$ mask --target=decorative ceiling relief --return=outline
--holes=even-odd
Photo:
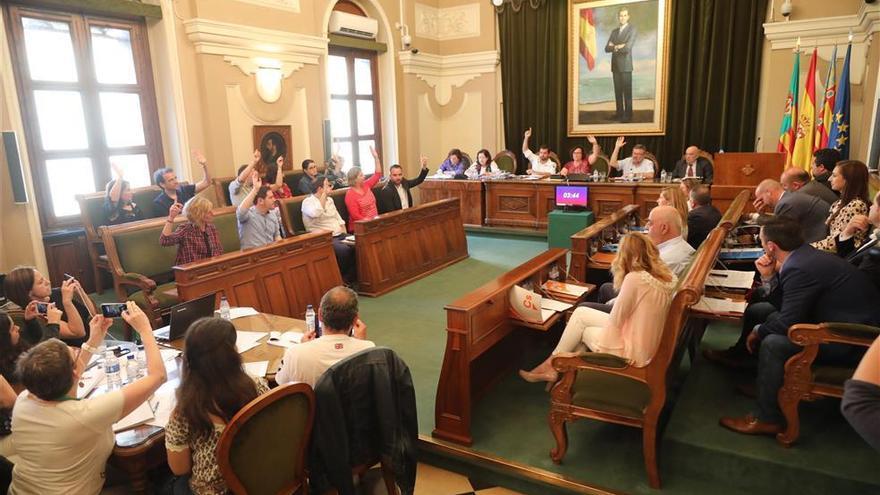
[[[444,56],[422,52],[415,54],[408,51],[399,52],[398,56],[404,73],[414,75],[434,89],[434,95],[439,105],[443,106],[449,103],[452,97],[453,88],[461,87],[467,82],[484,74],[494,73],[500,60],[498,51],[492,51],[476,52]]]
[[[415,3],[416,35],[417,37],[441,41],[480,36],[480,5],[475,3],[452,7],[438,8],[422,4]]]

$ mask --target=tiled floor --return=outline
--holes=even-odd
[[[478,480],[469,478],[456,473],[425,464],[419,462],[417,473],[415,495],[520,495],[519,493],[500,487],[492,486]],[[374,468],[367,473],[362,481],[363,489],[361,493],[369,495],[386,495],[387,493],[379,468]],[[121,495],[129,493],[127,486],[123,485],[105,487],[101,495]]]

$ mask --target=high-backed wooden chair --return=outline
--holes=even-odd
[[[561,169],[562,163],[559,157],[555,152],[551,151],[550,150],[549,155],[550,159],[554,162],[556,166],[556,171],[553,173],[558,173]]]
[[[855,345],[867,348],[880,336],[880,328],[861,324],[827,322],[818,324],[795,324],[789,328],[788,334],[790,341],[804,348],[799,353],[793,356],[786,362],[783,386],[778,393],[778,402],[786,421],[786,429],[777,435],[777,441],[784,446],[791,446],[799,436],[799,417],[798,406],[801,401],[813,401],[823,397],[842,398],[844,381],[852,377],[856,366],[838,366],[814,363],[821,344],[835,343]]]
[[[658,177],[662,168],[659,162],[654,154],[650,152],[645,152],[645,158],[651,161],[654,165],[654,178]]]
[[[503,171],[516,174],[517,162],[515,155],[508,150],[502,150],[497,153],[493,159],[498,168]]]
[[[306,474],[306,450],[309,444],[315,413],[315,395],[310,385],[303,383],[294,383],[280,386],[256,398],[240,410],[227,425],[219,440],[217,448],[217,458],[221,472],[228,488],[236,495],[308,493]]]
[[[212,183],[216,200],[222,204],[215,205],[219,207],[232,205],[231,199],[229,191],[229,185],[237,178],[229,176],[229,177],[212,178]]]
[[[643,432],[643,455],[650,486],[660,489],[660,479],[657,464],[657,440],[660,415],[665,405],[669,389],[689,339],[681,333],[686,325],[689,308],[699,301],[703,293],[706,278],[716,259],[726,233],[723,229],[715,228],[701,246],[683,278],[679,281],[667,314],[657,352],[647,365],[639,367],[620,357],[603,353],[588,353],[573,357],[556,357],[551,362],[562,378],[552,389],[549,425],[558,445],[549,453],[553,461],[560,464],[569,445],[565,424],[584,418],[641,428]]]
[[[609,174],[610,163],[609,158],[603,154],[598,154],[596,162],[591,165],[592,170],[594,170],[600,173]]]

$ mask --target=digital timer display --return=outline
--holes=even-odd
[[[557,206],[582,208],[587,208],[588,202],[588,186],[557,186],[555,191],[556,203]]]

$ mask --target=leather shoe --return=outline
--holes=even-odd
[[[736,432],[744,434],[757,435],[767,435],[774,436],[784,430],[781,424],[762,422],[750,414],[742,418],[735,418],[727,417],[721,418],[719,422],[721,426]]]
[[[704,349],[702,353],[703,357],[709,361],[727,367],[737,369],[752,369],[756,367],[755,359],[752,356],[744,352],[731,348],[726,350]]]

